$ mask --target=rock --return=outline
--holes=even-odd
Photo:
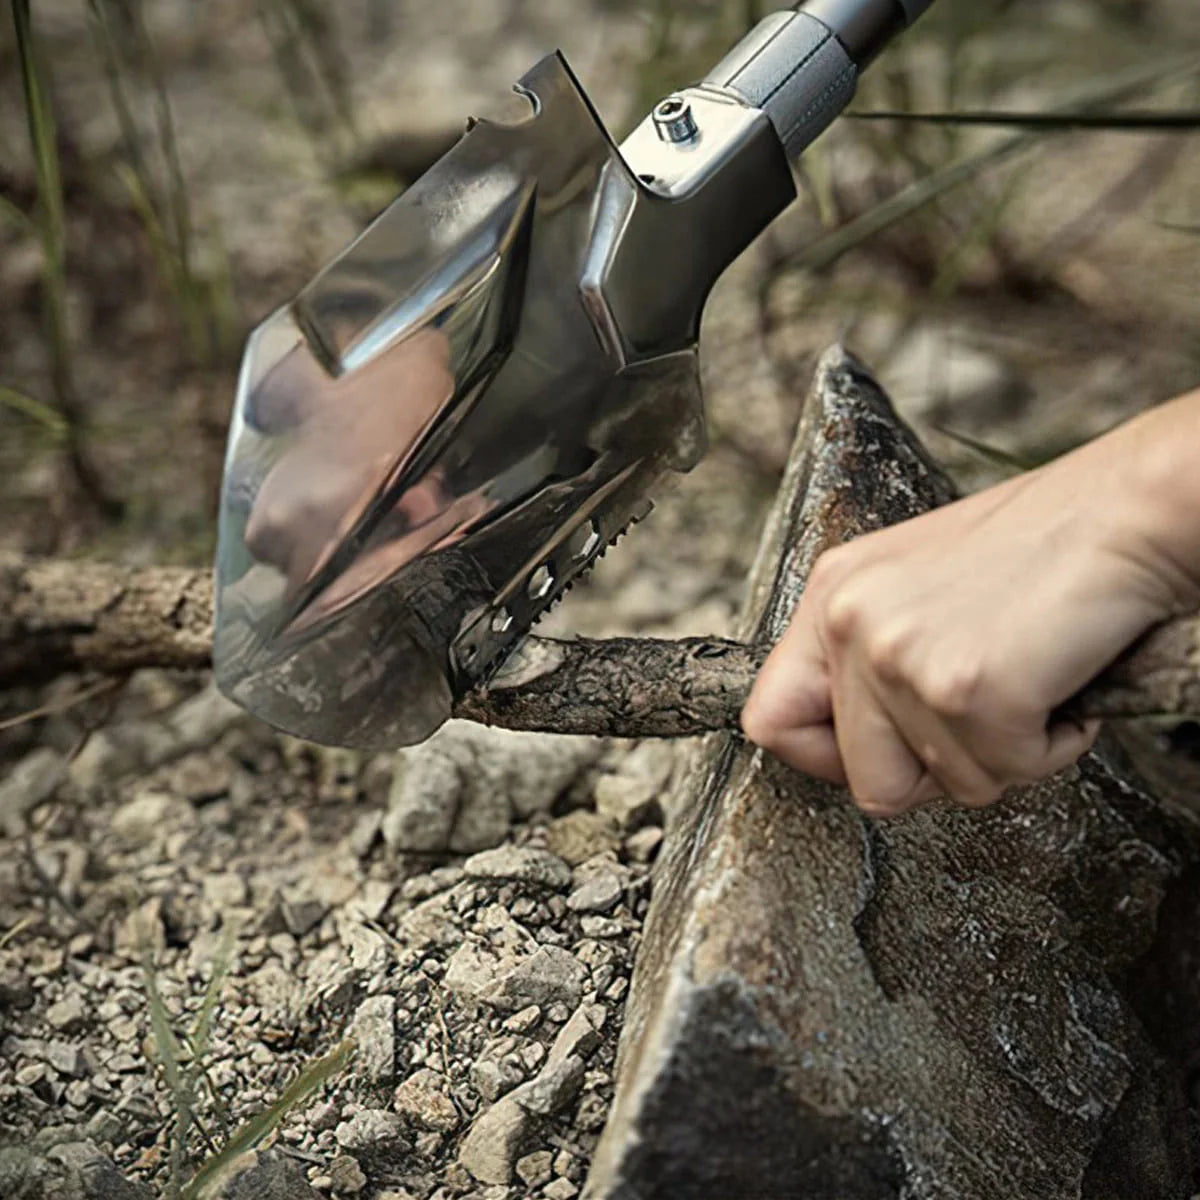
[[[551,1152],[543,1150],[534,1152],[519,1159],[515,1165],[516,1175],[527,1188],[534,1190],[549,1182],[553,1178]]]
[[[635,862],[645,863],[651,861],[655,856],[663,840],[664,833],[662,828],[658,826],[648,826],[630,835],[625,842],[625,849],[630,859]]]
[[[620,847],[620,837],[614,824],[598,813],[583,809],[578,809],[550,822],[545,833],[547,848],[572,866],[578,865],[607,851],[614,851]]]
[[[454,1103],[445,1092],[446,1082],[442,1075],[428,1068],[424,1068],[415,1072],[398,1087],[395,1094],[395,1109],[418,1128],[443,1133],[450,1133],[458,1127],[459,1115]]]
[[[337,1195],[356,1195],[363,1191],[367,1183],[367,1178],[357,1160],[352,1155],[341,1155],[334,1158],[330,1165],[329,1172],[330,1189]]]
[[[525,1034],[531,1032],[541,1021],[541,1009],[536,1005],[530,1005],[507,1018],[503,1023],[503,1028],[508,1032],[518,1034]]]
[[[580,925],[580,931],[585,938],[602,939],[609,939],[621,937],[625,931],[625,927],[620,920],[592,915],[581,916]]]
[[[528,1110],[506,1095],[482,1113],[476,1120],[459,1148],[459,1161],[473,1177],[483,1183],[507,1185],[511,1180],[515,1164],[526,1148],[535,1130],[534,1118]]]
[[[362,1109],[335,1128],[335,1141],[343,1150],[368,1163],[395,1163],[410,1147],[405,1134],[405,1123],[398,1114],[381,1109]]]
[[[353,1038],[357,1046],[355,1068],[372,1084],[388,1083],[395,1077],[396,1044],[395,1029],[396,1002],[392,995],[381,994],[369,997],[360,1005],[348,1029],[349,1036]]]
[[[937,805],[894,821],[872,821],[855,808],[844,790],[792,771],[730,734],[693,742],[658,874],[625,1022],[615,1101],[592,1162],[587,1194],[595,1200],[642,1195],[688,1200],[740,1195],[801,1195],[873,1200],[881,1196],[1183,1196],[1193,1189],[1181,1060],[1159,1040],[1187,1005],[1170,1005],[1169,1027],[1143,1023],[1148,998],[1141,965],[1174,914],[1161,900],[1181,863],[1196,861],[1190,832],[1172,832],[1167,812],[1100,750],[1069,771],[1011,794],[982,813]],[[737,636],[768,645],[783,633],[814,561],[826,548],[948,501],[953,491],[860,366],[842,352],[823,358],[747,591],[749,608]],[[601,1096],[589,1092],[575,1116],[580,1129],[604,1122]]]
[[[313,929],[330,911],[329,905],[313,896],[281,897],[279,909],[285,928],[295,937],[301,937]]]
[[[602,870],[596,872],[577,886],[567,898],[567,907],[575,912],[596,914],[610,912],[620,901],[624,891],[624,881],[613,871]]]
[[[547,851],[506,845],[471,856],[464,864],[463,869],[467,877],[490,880],[517,882],[556,891],[564,890],[571,885],[571,869],[561,858]]]
[[[202,890],[206,902],[219,912],[241,907],[247,904],[249,897],[249,890],[245,877],[233,872],[220,872],[205,875],[202,880]]]
[[[48,747],[39,747],[22,758],[0,784],[0,828],[8,838],[18,837],[25,832],[25,817],[30,811],[46,801],[66,776],[67,767],[62,755]]]
[[[46,1159],[61,1168],[65,1176],[60,1183],[47,1188],[45,1194],[47,1200],[56,1200],[61,1197],[65,1200],[149,1200],[153,1193],[147,1185],[130,1181],[124,1178],[111,1160],[101,1153],[93,1143],[88,1141],[59,1143],[46,1152]]]
[[[496,953],[491,948],[465,942],[452,956],[448,964],[444,981],[446,987],[459,996],[488,1004],[507,1012],[515,1012],[532,1005],[541,1007],[558,1002],[573,1006],[577,1005],[587,978],[587,969],[570,953],[556,946],[539,946],[531,953]]]
[[[309,1184],[299,1163],[276,1150],[249,1152],[240,1159],[215,1195],[214,1200],[320,1200],[319,1195]]]
[[[544,1188],[542,1194],[548,1200],[570,1200],[579,1194],[579,1188],[568,1179],[560,1177],[556,1179]]]
[[[595,739],[512,733],[453,720],[422,745],[399,753],[381,832],[389,846],[397,851],[473,853],[502,843],[515,816],[525,819],[549,808],[586,765],[600,755],[601,743]]]
[[[515,1089],[506,1098],[530,1112],[540,1116],[551,1116],[563,1110],[576,1096],[583,1082],[585,1067],[583,1060],[576,1055],[570,1055],[554,1063],[548,1062],[537,1077]]]
[[[584,1004],[577,1009],[558,1033],[548,1055],[547,1064],[552,1066],[571,1056],[586,1059],[600,1043],[602,1029],[607,1016],[605,1006],[598,1004]]]
[[[46,1061],[58,1074],[73,1078],[82,1079],[90,1073],[87,1060],[81,1047],[62,1041],[51,1041],[46,1043],[44,1052]]]
[[[597,813],[622,831],[633,831],[652,822],[662,823],[662,808],[660,803],[661,789],[644,780],[632,779],[623,775],[602,775],[596,781],[594,793]]]
[[[521,960],[490,989],[488,999],[497,1007],[511,1012],[532,1004],[545,1006],[558,1002],[573,1007],[578,1004],[587,976],[586,968],[570,953],[560,948],[548,945],[541,946],[532,954]]]
[[[71,1034],[79,1031],[85,1023],[87,1014],[83,1001],[78,992],[72,991],[47,1009],[45,1015],[46,1022],[57,1032]]]
[[[479,1059],[472,1063],[468,1073],[472,1085],[488,1102],[494,1102],[503,1094],[524,1080],[520,1071],[513,1066],[490,1059]]]

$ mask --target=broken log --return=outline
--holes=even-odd
[[[893,822],[877,823],[855,810],[844,790],[793,773],[728,733],[694,742],[677,788],[622,1035],[616,1099],[585,1190],[586,1200],[751,1200],[1174,1200],[1192,1195],[1196,1140],[1185,1096],[1182,1036],[1136,1014],[1157,1007],[1194,1030],[1200,1013],[1138,996],[1143,960],[1162,965],[1161,939],[1185,934],[1195,957],[1194,903],[1173,905],[1177,916],[1156,927],[1161,901],[1172,880],[1200,858],[1187,822],[1170,815],[1102,745],[1074,768],[979,813],[935,805]],[[753,576],[741,634],[753,643],[780,637],[818,553],[836,543],[920,513],[950,498],[951,487],[866,373],[841,351],[822,360]]]

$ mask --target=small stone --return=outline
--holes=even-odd
[[[280,912],[287,930],[296,937],[301,937],[314,928],[329,913],[329,906],[314,897],[302,897],[293,899],[282,899],[280,903]]]
[[[571,1010],[567,1005],[560,1003],[555,1003],[550,1006],[547,1012],[547,1016],[550,1021],[556,1024],[561,1024],[567,1021],[571,1014]]]
[[[392,1157],[398,1152],[407,1149],[404,1121],[399,1115],[382,1109],[362,1109],[336,1127],[335,1138],[338,1145],[347,1152],[363,1158]]]
[[[222,872],[204,876],[202,883],[203,898],[219,913],[246,905],[249,899],[249,890],[246,880],[239,874],[232,872]]]
[[[441,1133],[450,1133],[459,1126],[459,1115],[453,1102],[445,1093],[445,1080],[443,1076],[427,1067],[417,1071],[400,1085],[395,1094],[395,1103],[397,1111],[409,1119],[416,1127]]]
[[[45,1019],[54,1030],[61,1033],[75,1033],[84,1025],[86,1018],[86,1011],[81,997],[75,992],[71,992],[46,1010]]]
[[[567,907],[575,912],[589,914],[608,913],[621,901],[624,889],[622,881],[614,871],[599,871],[592,875],[573,890],[567,899]]]
[[[540,1023],[542,1014],[539,1005],[530,1005],[518,1011],[503,1022],[503,1028],[508,1032],[516,1034],[525,1034],[530,1032]]]
[[[113,832],[130,844],[150,843],[184,816],[190,815],[190,806],[180,797],[149,786],[137,792],[133,798],[116,809],[111,819],[110,826]]]
[[[573,1176],[577,1170],[575,1157],[569,1151],[560,1150],[554,1155],[553,1165],[554,1175],[562,1177]]]
[[[483,1183],[507,1185],[511,1180],[515,1163],[527,1146],[534,1130],[534,1120],[528,1111],[509,1096],[505,1096],[489,1108],[475,1121],[459,1149],[459,1160],[475,1179]]]
[[[473,855],[463,865],[464,873],[471,878],[522,883],[551,890],[563,890],[571,885],[571,872],[567,863],[557,856],[547,851],[509,845],[505,845]]]
[[[348,1029],[349,1036],[353,1038],[357,1046],[356,1067],[371,1083],[388,1083],[394,1078],[396,1054],[395,1019],[396,1006],[395,997],[386,993],[369,997],[360,1005]]]
[[[626,852],[632,861],[645,863],[651,861],[656,855],[663,839],[663,829],[657,826],[648,826],[630,835],[626,840],[625,844]]]
[[[78,1197],[82,1200],[149,1200],[152,1191],[145,1183],[135,1183],[124,1178],[111,1160],[90,1141],[72,1141],[55,1145],[45,1153],[47,1159],[58,1164],[67,1174],[60,1190],[56,1187],[47,1190],[46,1197]]]
[[[515,1089],[505,1098],[540,1116],[551,1116],[563,1110],[576,1095],[581,1087],[585,1071],[583,1060],[577,1056],[569,1056],[559,1062],[549,1063],[535,1079]]]
[[[569,1200],[578,1195],[579,1191],[578,1187],[566,1178],[561,1177],[556,1179],[545,1187],[542,1194],[550,1200]]]
[[[330,1190],[339,1195],[356,1195],[363,1191],[367,1183],[366,1176],[358,1162],[353,1156],[346,1154],[335,1157],[329,1167]]]
[[[621,921],[611,918],[589,915],[581,918],[580,923],[580,930],[584,937],[596,939],[607,939],[620,937],[624,934],[625,928]]]
[[[550,1050],[547,1061],[549,1065],[554,1065],[571,1056],[586,1059],[600,1043],[601,1032],[608,1013],[602,1004],[584,1004],[577,1009],[559,1032]]]
[[[216,1200],[319,1200],[319,1196],[309,1184],[300,1165],[275,1149],[245,1154],[233,1169],[232,1173],[215,1194]]]
[[[88,1063],[81,1048],[66,1042],[53,1041],[46,1043],[45,1052],[46,1061],[58,1074],[76,1078],[84,1078],[89,1072]]]
[[[611,822],[624,832],[631,832],[662,819],[662,810],[659,801],[661,787],[652,780],[632,778],[623,774],[601,775],[596,782],[594,792],[597,813]]]
[[[0,785],[0,828],[7,837],[16,837],[24,832],[26,815],[49,798],[65,775],[66,765],[62,755],[48,747],[40,747],[27,754],[8,772],[7,777]]]
[[[546,844],[548,849],[573,867],[605,852],[616,850],[620,844],[620,838],[615,826],[600,814],[584,809],[578,809],[550,822],[546,829]]]
[[[512,1067],[490,1059],[482,1059],[473,1063],[469,1069],[469,1078],[472,1085],[486,1101],[495,1102],[503,1094],[523,1081],[523,1075]]]
[[[582,1130],[586,1132],[597,1132],[602,1129],[607,1119],[608,1111],[608,1103],[598,1093],[592,1092],[585,1095],[576,1114],[575,1123]]]
[[[526,1068],[531,1071],[537,1070],[546,1058],[546,1049],[540,1042],[534,1041],[524,1047],[520,1054],[521,1060]]]
[[[515,1163],[515,1170],[518,1178],[530,1189],[535,1189],[549,1182],[552,1178],[552,1155],[549,1151],[543,1150],[526,1155]]]

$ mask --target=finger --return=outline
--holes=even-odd
[[[823,649],[802,602],[782,639],[768,657],[755,682],[742,714],[742,726],[748,738],[756,744],[773,751],[780,738],[796,730],[829,724],[833,714],[827,663]]]
[[[975,756],[961,729],[930,708],[912,689],[902,685],[881,689],[882,701],[901,734],[925,769],[941,788],[942,793],[962,806],[974,808],[984,807],[999,799],[1008,783],[1017,782],[1017,778],[1003,778],[995,774]]]
[[[773,740],[769,752],[788,765],[809,775],[843,786],[848,782],[832,724],[827,723],[780,731]]]
[[[1041,762],[1038,778],[1044,778],[1076,763],[1094,744],[1101,728],[1102,721],[1092,719],[1079,724],[1068,721],[1056,723],[1047,730],[1045,753]]]
[[[846,665],[835,675],[832,688],[835,730],[848,785],[859,807],[873,815],[893,815],[910,807],[918,796],[928,791],[925,769],[881,703],[852,665]]]

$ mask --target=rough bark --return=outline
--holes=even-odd
[[[1180,899],[1155,933],[1162,895],[1195,856],[1187,831],[1102,749],[1071,770],[979,814],[934,807],[887,824],[859,815],[842,790],[789,772],[726,733],[695,743],[677,790],[623,1032],[617,1098],[585,1193],[589,1200],[749,1198],[834,1200],[1171,1200],[1192,1195],[1192,1142],[1180,1054],[1195,1038],[1163,1033],[1172,1020],[1197,1028],[1195,1005],[1136,1004],[1144,956],[1162,978],[1170,937],[1188,933],[1196,905]],[[755,571],[742,633],[752,642],[770,641],[781,633],[816,555],[830,545],[946,501],[950,487],[857,364],[833,352],[822,362]]]

